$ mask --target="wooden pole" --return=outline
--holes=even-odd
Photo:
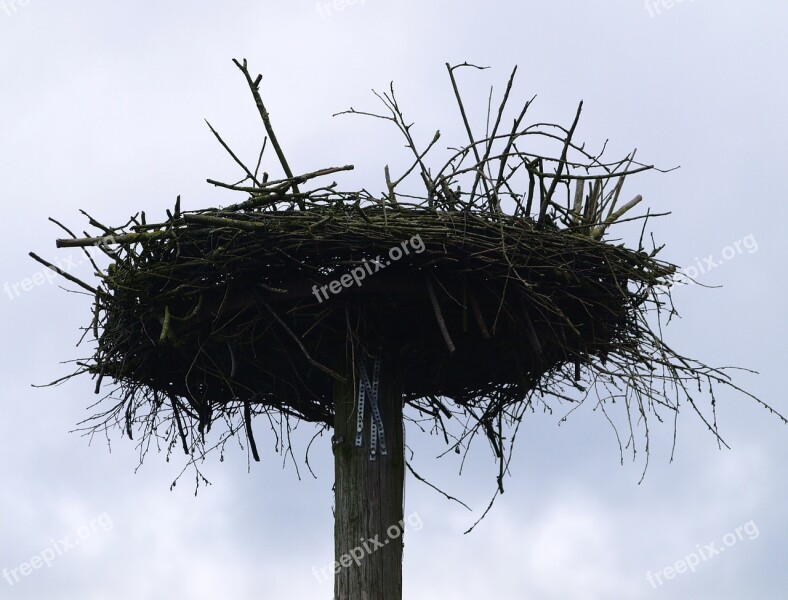
[[[347,383],[336,382],[334,390],[335,404],[334,448],[335,464],[335,600],[402,600],[402,576],[404,492],[403,388],[399,362],[395,356],[382,356],[379,395],[379,406],[384,429],[387,454],[382,457],[379,446],[376,459],[370,462],[369,398],[366,402],[363,447],[355,446],[359,376],[347,378]]]

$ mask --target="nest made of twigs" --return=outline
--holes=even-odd
[[[115,261],[95,301],[102,332],[91,370],[121,382],[131,390],[142,386],[174,401],[204,427],[231,403],[246,402],[330,425],[332,421],[332,381],[340,353],[356,337],[370,353],[385,345],[401,351],[406,400],[447,397],[458,404],[473,406],[493,397],[505,405],[523,400],[545,375],[566,363],[579,366],[595,357],[634,360],[644,333],[636,312],[651,289],[673,270],[647,255],[550,227],[537,227],[531,219],[504,217],[494,221],[469,211],[364,208],[339,199],[335,205],[301,211],[214,210],[180,214]],[[332,294],[327,283],[341,280],[351,284]]]
[[[113,405],[93,417],[89,432],[120,424],[130,437],[136,427],[147,441],[159,435],[197,458],[211,424],[222,419],[228,426],[219,444],[244,428],[256,458],[250,420],[259,413],[332,425],[334,381],[355,377],[352,355],[398,354],[406,401],[458,451],[483,431],[500,461],[499,487],[504,468],[505,425],[518,426],[525,412],[549,396],[578,404],[594,393],[602,407],[622,399],[628,417],[678,410],[682,401],[688,402],[717,437],[714,397],[709,418],[698,408],[689,387],[719,382],[737,389],[724,372],[678,354],[661,340],[661,317],[674,314],[669,293],[675,266],[656,259],[658,249],[632,248],[607,241],[606,232],[643,198],[618,203],[626,176],[654,168],[634,161],[634,153],[610,163],[573,141],[582,103],[570,128],[542,123],[523,125],[530,101],[523,106],[508,133],[499,133],[514,71],[493,124],[482,139],[475,139],[453,72],[464,65],[447,66],[469,141],[438,168],[427,167],[425,157],[441,137],[438,131],[424,151],[418,149],[392,89],[380,97],[389,114],[362,113],[390,121],[401,131],[415,160],[398,179],[385,168],[385,192],[337,192],[335,183],[302,192],[300,185],[353,167],[330,168],[294,177],[277,140],[258,90],[245,65],[237,62],[247,81],[269,137],[286,177],[274,182],[258,175],[262,150],[255,170],[246,167],[211,126],[211,131],[246,174],[240,184],[210,183],[249,195],[245,201],[227,207],[181,212],[179,200],[164,222],[149,224],[140,212],[122,227],[108,227],[89,217],[97,235],[80,239],[57,222],[72,238],[57,241],[60,247],[97,247],[112,259],[107,270],[94,265],[101,282],[94,288],[35,255],[31,255],[94,295],[92,331],[96,350],[77,370],[95,376],[97,394],[106,378],[117,383]],[[419,174],[426,191],[420,196],[401,191],[410,174]],[[451,443],[444,421],[455,415],[464,417],[459,432]],[[533,140],[558,144],[555,154],[522,148]],[[634,419],[627,418],[631,439]]]

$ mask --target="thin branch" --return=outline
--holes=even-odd
[[[216,130],[215,130],[207,119],[205,121],[211,131],[225,150],[227,151],[236,163],[240,166],[255,185],[259,187],[260,185],[255,176],[235,154],[224,141]]]
[[[285,330],[296,343],[304,355],[308,362],[323,372],[329,375],[338,381],[346,384],[346,378],[340,375],[328,367],[314,360],[299,338],[270,306],[267,302],[260,297],[259,301],[270,313],[274,318]]]
[[[54,271],[66,279],[76,284],[95,295],[99,293],[97,289],[92,287],[66,272],[32,252],[28,252],[30,257]]]
[[[574,120],[568,132],[560,158],[556,172],[550,187],[546,195],[543,199],[539,215],[537,222],[541,224],[545,217],[547,206],[547,202],[551,200],[556,187],[561,177],[566,160],[568,150],[582,110],[583,102],[581,101],[578,106]]]
[[[476,147],[476,143],[470,126],[464,106],[453,71],[457,68],[466,66],[482,70],[486,68],[466,63],[452,67],[446,62],[446,67],[448,71],[454,92],[461,114],[468,138],[477,162],[478,169],[482,169],[483,162],[479,153]],[[493,209],[492,202],[487,184],[482,172],[477,171],[477,179],[471,193],[470,202],[473,203],[476,185],[479,180],[478,176],[481,176],[481,180],[485,189],[491,209]]]
[[[432,306],[441,332],[450,353],[455,352],[455,347],[450,335],[444,319],[442,313],[430,275],[426,273],[425,277],[426,283]]]
[[[253,96],[267,133],[276,153],[282,167],[288,179],[294,179],[293,174],[281,148],[270,121],[269,114],[262,100],[259,90],[259,84],[262,76],[260,75],[253,81],[248,70],[246,58],[241,65],[238,60],[233,59],[234,64],[241,70],[246,79]],[[295,193],[299,193],[297,184],[293,182],[293,189]],[[305,209],[302,199],[299,203],[301,210]]]
[[[456,502],[465,508],[469,511],[472,511],[472,509],[464,503],[458,499],[448,494],[421,476],[414,470],[409,461],[406,461],[405,463],[407,467],[414,476],[421,482],[427,485],[442,495],[448,500]]]

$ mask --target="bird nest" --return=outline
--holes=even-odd
[[[225,207],[182,212],[179,201],[163,222],[148,223],[143,212],[121,227],[108,227],[91,218],[96,236],[58,240],[59,247],[97,247],[111,258],[108,268],[95,267],[101,283],[96,288],[62,273],[95,296],[91,331],[97,343],[93,355],[77,371],[95,376],[97,393],[106,378],[118,383],[111,406],[97,416],[93,428],[120,424],[130,437],[136,427],[147,436],[159,433],[192,455],[216,420],[227,422],[229,434],[244,430],[257,456],[250,423],[252,416],[267,412],[332,426],[334,383],[355,376],[347,355],[395,352],[400,356],[405,402],[447,435],[444,422],[462,414],[467,424],[452,443],[457,450],[481,431],[503,458],[504,424],[518,423],[527,409],[549,396],[577,404],[596,391],[603,404],[621,398],[639,414],[678,410],[680,394],[669,393],[666,382],[685,397],[716,435],[716,423],[701,412],[687,390],[690,382],[730,383],[726,374],[674,353],[651,327],[661,314],[672,312],[668,291],[676,267],[656,258],[657,249],[632,248],[606,240],[607,230],[641,200],[618,202],[626,176],[653,168],[636,162],[633,154],[609,163],[573,141],[582,103],[571,127],[523,124],[529,101],[513,120],[510,132],[499,132],[512,83],[511,78],[494,122],[482,139],[474,139],[452,66],[448,70],[469,140],[437,170],[426,165],[426,156],[441,136],[436,134],[425,150],[418,149],[392,89],[379,97],[388,109],[384,114],[363,113],[391,121],[402,133],[415,159],[398,180],[386,168],[384,193],[338,192],[335,182],[305,191],[300,187],[353,167],[330,168],[294,177],[278,143],[258,90],[260,78],[252,80],[244,63],[237,63],[248,83],[285,176],[274,182],[243,165],[212,127],[214,134],[244,171],[245,180],[237,184],[210,182],[248,195],[243,202]],[[425,192],[416,196],[402,191],[410,174],[420,176]],[[521,148],[531,140],[557,145],[553,155]]]

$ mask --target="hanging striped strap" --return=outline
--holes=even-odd
[[[380,454],[386,456],[385,434],[378,401],[379,397],[380,377],[381,360],[379,356],[374,358],[373,377],[371,382],[363,360],[359,360],[359,371],[361,379],[359,390],[359,408],[361,408],[362,391],[366,400],[368,396],[371,410],[370,460],[376,460],[378,443],[380,447]],[[356,445],[360,447],[358,428],[359,424],[363,432],[363,415],[359,409],[357,416],[357,432]]]

